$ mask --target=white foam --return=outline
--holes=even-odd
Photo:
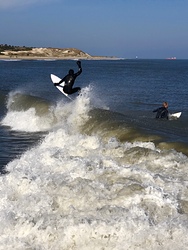
[[[77,130],[83,123],[87,121],[88,117],[88,113],[91,107],[90,104],[90,87],[86,87],[82,92],[82,94],[73,101],[67,104],[64,100],[58,102],[56,106],[49,108],[48,113],[38,114],[34,106],[26,110],[16,111],[12,111],[11,107],[14,102],[14,97],[17,92],[11,92],[8,99],[7,104],[8,111],[6,115],[1,122],[2,125],[11,127],[13,130],[29,132],[33,132],[46,131],[51,129],[58,125],[62,126],[63,124],[68,127],[72,130]]]
[[[24,153],[21,158],[8,164],[7,169],[10,173],[1,177],[0,208],[1,221],[0,230],[0,245],[9,249],[27,249],[31,248],[54,249],[148,249],[175,249],[184,249],[188,241],[185,236],[187,232],[187,215],[178,213],[178,200],[185,199],[186,186],[182,177],[185,173],[188,166],[187,159],[177,153],[173,157],[156,150],[153,143],[128,143],[122,144],[113,138],[106,143],[96,136],[83,135],[78,132],[74,133],[67,127],[59,127],[50,132],[40,144]],[[175,167],[175,161],[181,176],[170,169]],[[166,161],[168,164],[163,175],[164,165]],[[143,158],[143,149],[147,157]],[[130,158],[130,151],[134,159]]]
[[[115,138],[111,138],[106,142],[96,135],[89,136],[79,133],[79,126],[87,120],[91,99],[86,96],[79,96],[75,101],[68,103],[58,102],[56,106],[50,111],[55,118],[49,132],[39,144],[26,152],[18,159],[14,160],[7,165],[8,174],[1,176],[0,181],[0,216],[1,220],[0,229],[0,249],[67,249],[109,249],[186,249],[188,241],[186,236],[188,232],[187,203],[188,198],[187,191],[187,174],[188,162],[187,157],[174,151],[159,151],[152,142],[121,143]],[[30,117],[34,120],[37,116],[34,110],[23,111],[22,119]],[[39,123],[31,124],[31,131],[36,128],[41,129],[41,117],[39,117]],[[11,125],[11,119],[6,123]],[[13,111],[12,119],[16,116]],[[12,113],[8,112],[7,117]]]
[[[45,131],[50,129],[52,125],[53,121],[53,117],[50,118],[49,115],[41,117],[37,116],[34,108],[32,108],[25,111],[18,111],[20,112],[12,111],[8,112],[7,114],[2,121],[1,124],[7,126],[9,126],[13,129],[11,130],[21,131],[32,132]]]

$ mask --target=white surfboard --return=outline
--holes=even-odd
[[[175,113],[169,115],[170,118],[174,118],[177,119],[181,116],[182,112],[179,112]]]
[[[55,87],[62,93],[71,100],[72,100],[70,96],[63,91],[64,83],[63,81],[60,85],[56,86]],[[61,79],[62,78],[60,78],[57,76],[53,74],[50,75],[50,76],[53,83],[54,84],[55,83],[59,83]]]

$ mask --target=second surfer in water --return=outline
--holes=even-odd
[[[82,89],[79,87],[73,88],[74,83],[76,78],[82,73],[81,61],[77,61],[77,64],[79,69],[77,73],[76,72],[75,74],[73,69],[70,69],[68,74],[58,83],[54,83],[55,86],[57,86],[61,84],[63,81],[64,83],[63,90],[66,94],[70,94],[69,95],[79,91]]]
[[[156,119],[160,118],[164,118],[168,119],[169,112],[168,111],[168,103],[167,102],[163,102],[163,106],[157,109],[153,110],[153,112],[157,112],[156,117]]]

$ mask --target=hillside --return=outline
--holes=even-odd
[[[47,58],[66,59],[72,58],[79,59],[95,59],[102,58],[98,56],[92,56],[78,49],[74,48],[39,48],[27,47],[23,46],[23,47],[18,46],[2,45],[1,43],[0,48],[0,57],[11,58],[22,58],[26,59],[43,58]],[[107,58],[108,57],[101,57],[103,58]]]

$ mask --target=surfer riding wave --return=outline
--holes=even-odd
[[[60,81],[59,83],[54,83],[54,86],[59,86],[63,81],[64,83],[63,91],[67,94],[69,95],[79,91],[82,89],[79,87],[73,88],[74,83],[76,78],[82,73],[81,61],[77,61],[77,64],[79,69],[77,73],[76,72],[75,74],[73,69],[70,69],[68,74],[61,80]]]

